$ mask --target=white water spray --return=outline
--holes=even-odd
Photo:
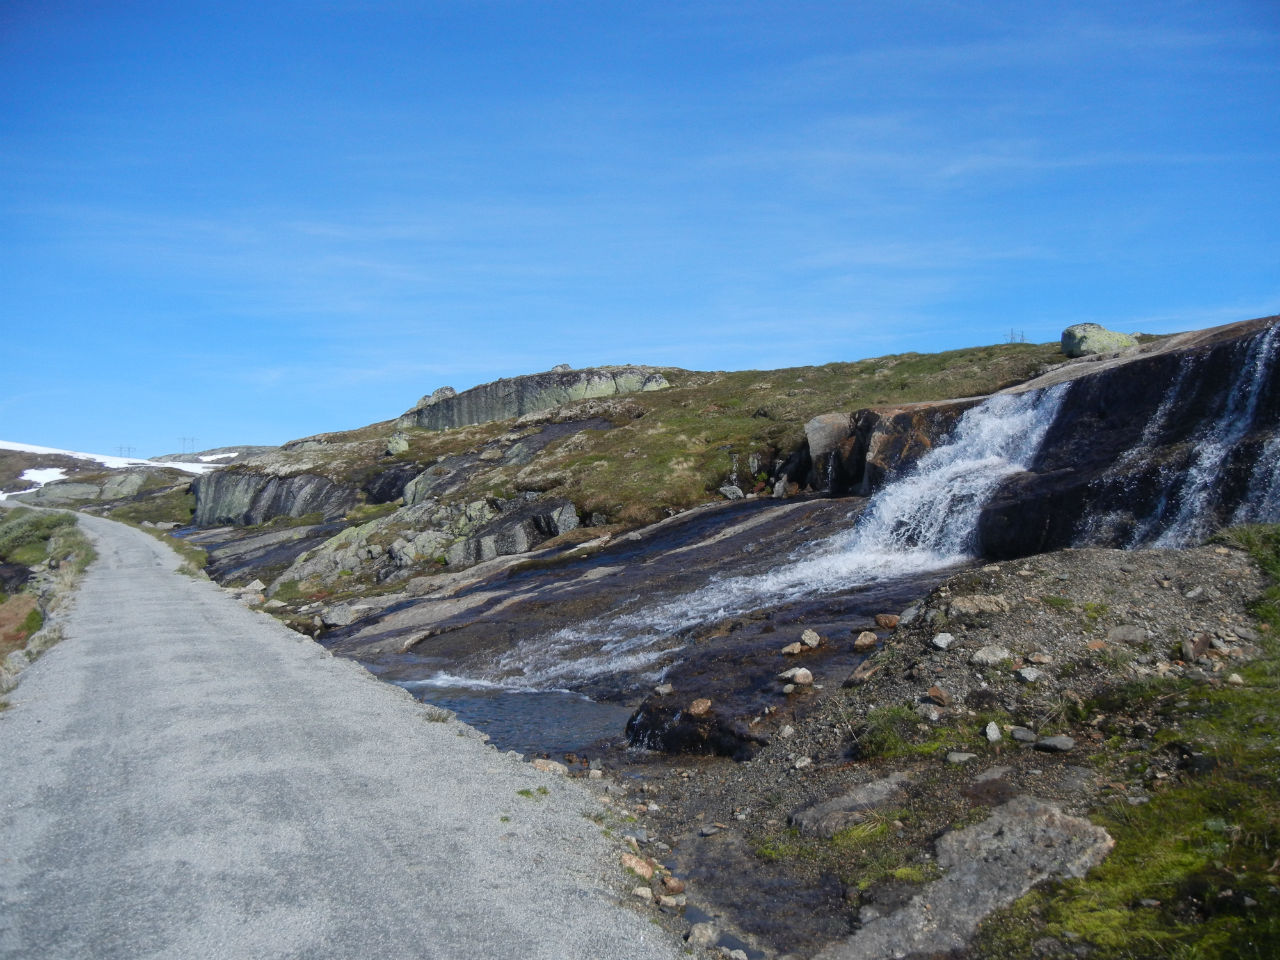
[[[1197,440],[1196,455],[1177,494],[1177,512],[1153,541],[1156,547],[1178,547],[1201,541],[1212,531],[1217,488],[1223,467],[1231,453],[1253,427],[1262,390],[1268,379],[1280,339],[1280,326],[1273,325],[1262,335],[1253,337],[1248,343],[1243,361],[1227,389],[1227,403],[1222,413]],[[1266,475],[1258,479],[1265,485]]]
[[[965,412],[947,441],[929,452],[904,474],[877,492],[853,529],[804,548],[804,559],[795,557],[767,574],[718,579],[689,594],[606,619],[602,618],[521,643],[498,659],[494,675],[516,686],[555,687],[609,674],[644,671],[677,647],[677,636],[694,624],[713,621],[764,606],[942,568],[968,560],[976,553],[976,529],[981,510],[1003,480],[1029,468],[1070,386],[1065,383],[1047,390],[995,396]]]

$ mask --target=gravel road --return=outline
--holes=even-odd
[[[27,670],[0,719],[0,957],[7,958],[480,958],[667,958],[681,953],[656,926],[614,902],[609,884],[618,856],[586,814],[601,807],[586,790],[492,750],[458,722],[430,722],[412,698],[224,595],[213,583],[176,574],[177,555],[139,531],[88,516],[81,521],[100,551],[65,619],[65,639]]]

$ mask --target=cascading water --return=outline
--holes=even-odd
[[[954,565],[971,558],[976,551],[975,532],[982,507],[1004,478],[1029,468],[1068,390],[1065,384],[1044,390],[996,396],[965,412],[949,438],[876,494],[852,530],[806,548],[804,558],[795,557],[764,575],[715,579],[705,587],[674,599],[571,627],[521,643],[498,659],[482,682],[547,689],[571,685],[605,674],[643,671],[671,652],[680,635],[696,624],[822,592],[829,592]]]

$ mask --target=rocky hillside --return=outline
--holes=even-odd
[[[931,355],[910,354],[817,367],[723,373],[646,368],[559,371],[485,385],[456,395],[446,388],[431,394],[401,418],[355,430],[303,438],[194,482],[197,525],[250,528],[230,535],[238,554],[261,552],[245,540],[254,528],[272,524],[268,566],[231,564],[243,579],[282,583],[306,581],[309,589],[333,589],[344,570],[343,588],[371,587],[521,552],[548,543],[619,533],[705,503],[772,493],[781,477],[792,491],[814,485],[806,474],[806,424],[834,408],[983,394],[1023,381],[1065,361],[1056,345],[1007,344]],[[314,551],[321,526],[335,522],[358,526],[290,572],[279,525],[293,527],[300,549]],[[548,403],[556,405],[497,420],[438,430],[428,416],[472,418]]]

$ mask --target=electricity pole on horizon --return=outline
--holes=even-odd
[[[132,446],[126,446],[122,445],[117,447],[118,452],[118,456],[132,458],[136,448]]]
[[[194,453],[198,438],[185,436],[180,438],[181,448],[181,453]]]

